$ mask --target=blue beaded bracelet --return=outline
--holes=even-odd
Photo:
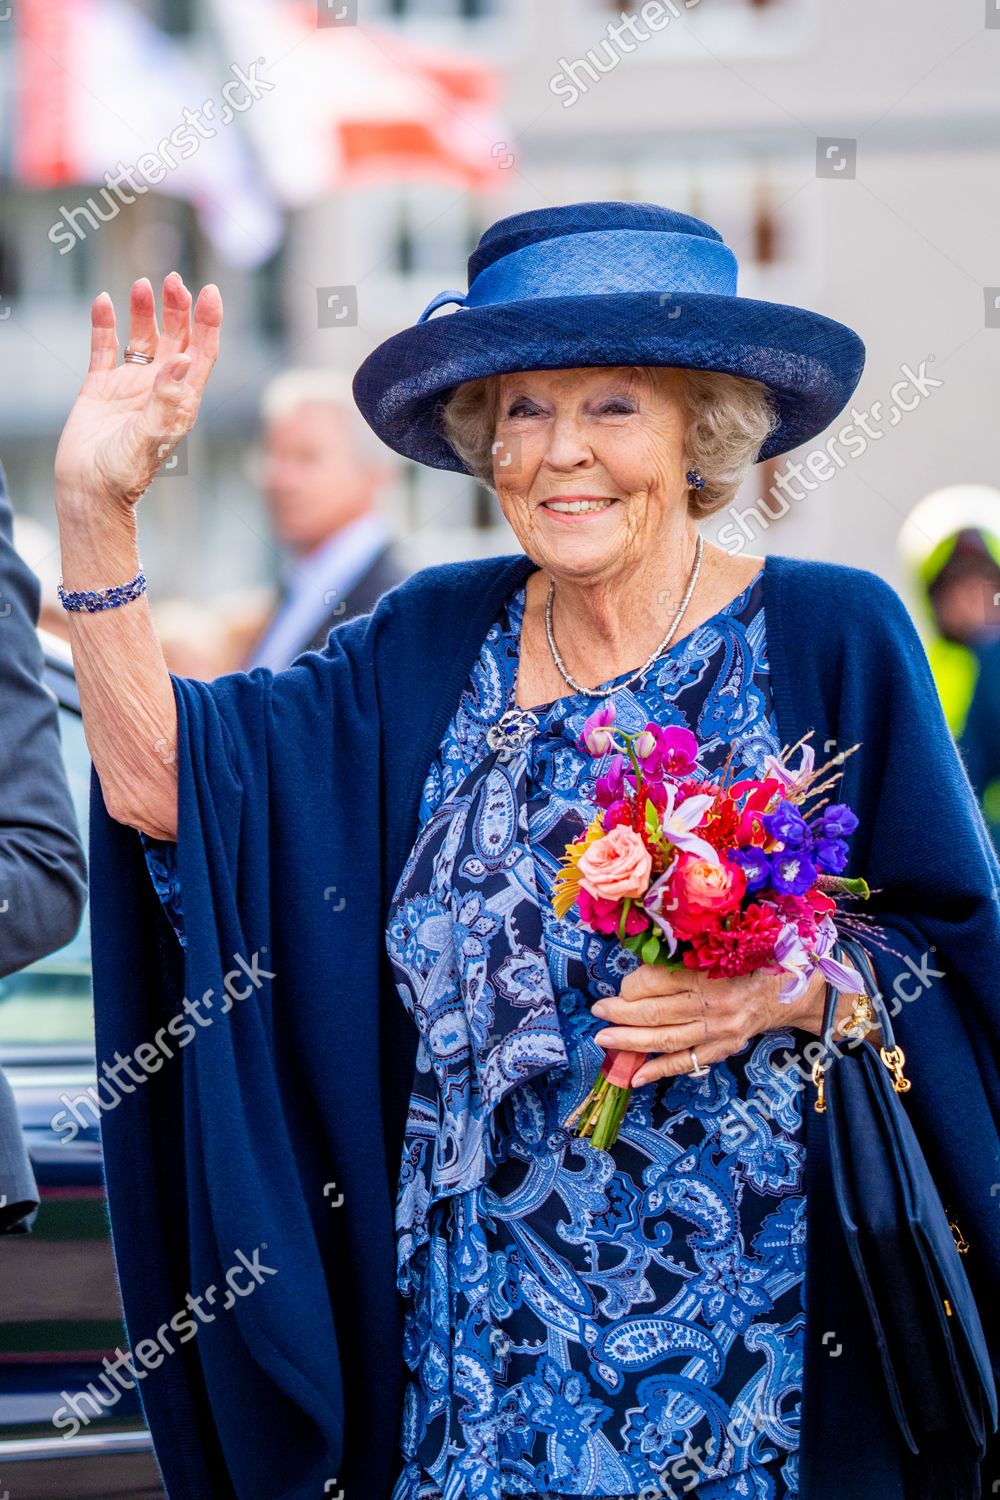
[[[137,598],[146,591],[147,583],[144,573],[141,568],[136,578],[126,584],[114,586],[100,591],[88,591],[76,592],[64,590],[61,579],[57,586],[59,596],[64,609],[71,611],[81,611],[94,612],[119,606]]]

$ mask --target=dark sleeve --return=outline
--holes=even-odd
[[[182,947],[187,946],[184,930],[183,907],[179,875],[177,871],[176,842],[156,839],[140,830],[139,832],[147,867],[157,896]]]
[[[912,1086],[905,1103],[947,1207],[971,1246],[963,1260],[978,1301],[996,1367],[1000,1370],[1000,1316],[994,1289],[1000,1260],[1000,1222],[996,1195],[1000,1181],[1000,868],[976,798],[946,721],[923,646],[901,601],[889,586],[873,580],[861,651],[844,669],[865,677],[866,706],[843,731],[866,743],[850,774],[857,806],[864,809],[850,872],[866,876],[874,895],[860,910],[879,926],[866,939]]]
[[[3,470],[0,465],[0,812],[0,906],[5,911],[0,926],[0,975],[12,973],[69,942],[78,930],[86,900],[86,863],[61,754],[56,701],[43,682],[43,656],[36,630],[40,594],[38,580],[12,547],[12,517]]]
[[[261,1289],[228,1305],[143,1378],[141,1399],[168,1490],[178,1500],[234,1500],[235,1494],[321,1493],[325,1478],[340,1473],[345,1427],[342,1346],[348,1312],[373,1302],[364,1267],[391,1264],[391,1213],[386,1208],[386,1250],[380,1258],[362,1208],[383,1144],[366,1113],[373,1065],[362,1060],[367,1011],[355,1019],[356,997],[370,989],[378,939],[377,873],[362,852],[379,846],[378,720],[373,707],[368,625],[363,619],[334,633],[327,653],[313,653],[279,674],[260,668],[206,682],[171,677],[177,707],[178,837],[169,857],[184,899],[184,946],[166,921],[149,866],[163,848],[109,817],[95,773],[91,801],[92,932],[97,1058],[130,1058],[144,1080],[102,1115],[102,1140],[114,1250],[130,1344],[136,1349],[184,1307],[187,1293],[225,1287],[229,1268],[257,1250],[269,1271]],[[350,924],[331,920],[323,890],[348,878],[355,875]],[[338,1087],[347,998],[351,998],[351,1077],[361,1078],[357,1093]],[[323,1189],[333,1179],[354,1206],[354,1217],[332,1213]],[[330,1288],[351,1287],[350,1309]],[[371,1006],[372,1056],[379,1010]]]
[[[40,1200],[37,1186],[26,1148],[15,1097],[8,1081],[0,1069],[0,1235],[26,1233],[31,1229]]]

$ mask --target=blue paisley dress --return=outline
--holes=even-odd
[[[422,790],[419,833],[391,901],[385,943],[400,997],[420,1035],[396,1200],[397,1280],[407,1308],[403,1353],[408,1372],[394,1500],[495,1500],[511,1496],[796,1500],[804,1324],[805,1158],[801,1095],[777,1087],[780,1055],[796,1043],[793,1031],[768,1032],[699,1076],[659,1081],[636,1090],[610,1153],[574,1138],[561,1123],[593,1085],[605,1053],[592,1037],[605,1024],[589,1013],[593,1000],[615,994],[639,959],[613,937],[586,931],[573,910],[557,921],[550,898],[562,855],[593,814],[595,781],[608,767],[578,750],[576,741],[586,717],[605,700],[574,693],[533,709],[538,728],[522,749],[490,749],[486,732],[514,704],[524,584],[508,598],[490,629]],[[735,600],[663,654],[629,687],[629,672],[610,684],[620,728],[632,732],[652,720],[690,727],[702,745],[700,777],[716,773],[732,749],[738,771],[753,776],[779,747],[769,684],[760,573]],[[183,919],[170,845],[144,838],[151,874],[182,941]],[[774,1100],[766,1111],[739,1110],[750,1094]],[[748,1125],[733,1132],[734,1112]]]

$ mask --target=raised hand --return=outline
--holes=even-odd
[[[131,287],[129,348],[153,356],[153,363],[119,362],[114,303],[105,291],[96,296],[91,307],[91,356],[89,370],[63,428],[55,459],[56,490],[99,507],[132,507],[148,487],[160,466],[195,423],[203,391],[218,354],[223,308],[218,286],[207,284],[198,296],[191,328],[191,295],[178,272],[170,272],[163,281],[163,331],[158,330],[153,289],[147,277],[135,281]]]

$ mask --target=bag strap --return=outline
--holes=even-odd
[[[865,992],[870,1001],[881,1031],[886,1048],[890,1050],[895,1048],[896,1044],[890,1016],[879,986],[869,953],[856,939],[846,936],[840,936],[834,948],[834,954],[841,959],[846,959],[860,973]],[[834,992],[833,1007],[827,1019],[831,1022],[836,1006],[836,992]],[[827,1022],[825,1018],[824,1031],[826,1035]],[[830,1004],[830,997],[828,993],[828,1008]]]
[[[842,962],[846,958],[859,973],[883,1038],[883,1043],[879,1050],[879,1055],[883,1063],[893,1076],[893,1086],[897,1094],[911,1089],[911,1084],[904,1074],[905,1054],[896,1042],[890,1017],[869,955],[857,939],[840,935],[830,955]],[[834,1043],[835,1018],[840,993],[828,982],[824,1012],[822,1038],[829,1046]],[[813,1080],[819,1092],[815,1107],[819,1113],[824,1111],[823,1075],[824,1063],[818,1059],[813,1068]]]

